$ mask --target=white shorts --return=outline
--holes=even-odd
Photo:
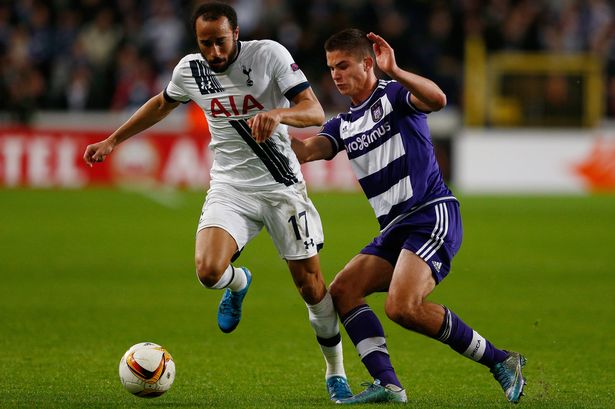
[[[276,190],[239,190],[230,185],[217,183],[211,186],[207,194],[198,225],[197,232],[208,227],[219,227],[228,232],[235,240],[239,251],[265,227],[269,233],[281,257],[287,260],[299,260],[309,258],[317,254],[323,244],[324,238],[320,216],[308,196],[304,183],[298,183],[288,187],[284,186]]]

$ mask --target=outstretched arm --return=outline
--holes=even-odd
[[[251,128],[253,137],[259,144],[269,138],[275,129],[280,123],[300,128],[312,126],[321,126],[325,118],[324,112],[316,96],[311,88],[307,88],[298,94],[292,99],[293,105],[288,108],[280,108],[265,112],[259,113],[248,120],[248,124]]]
[[[393,48],[380,36],[370,32],[367,36],[369,40],[373,42],[373,47],[378,67],[387,75],[401,84],[411,92],[411,102],[418,108],[425,111],[438,111],[447,105],[446,96],[440,88],[431,80],[404,70],[397,66]]]
[[[97,162],[102,162],[113,150],[117,145],[127,139],[152,126],[164,118],[175,108],[179,105],[179,102],[170,102],[165,99],[162,92],[152,98],[143,105],[121,126],[106,139],[96,143],[87,146],[83,156],[84,161],[90,166]]]
[[[304,163],[324,159],[329,159],[333,157],[335,153],[331,142],[325,137],[321,135],[316,135],[303,140],[301,140],[291,137],[291,147],[295,153],[300,163]]]

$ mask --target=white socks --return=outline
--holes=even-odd
[[[310,305],[306,303],[308,310],[310,322],[315,332],[326,363],[326,378],[333,376],[341,376],[346,377],[343,362],[343,351],[337,316],[330,293],[328,291],[324,298],[318,303],[314,305]]]
[[[320,345],[326,364],[326,369],[325,380],[333,376],[341,376],[346,378],[346,374],[344,369],[343,358],[343,350],[341,340],[338,344],[332,347],[328,347]]]
[[[247,284],[247,276],[242,268],[235,268],[231,265],[229,265],[217,283],[209,288],[216,289],[221,289],[228,288],[236,292],[244,289]]]

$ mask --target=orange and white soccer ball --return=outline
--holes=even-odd
[[[169,390],[173,383],[175,378],[175,364],[171,355],[161,346],[157,344],[149,342],[143,342],[132,346],[124,355],[121,360],[119,366],[119,376],[122,384],[128,391],[136,396],[150,398],[159,396]]]

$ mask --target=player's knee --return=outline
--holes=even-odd
[[[398,324],[410,329],[420,328],[421,324],[421,309],[420,305],[415,303],[401,302],[392,298],[388,298],[385,304],[385,312],[388,318]]]
[[[214,286],[220,279],[224,272],[227,266],[217,260],[204,256],[196,256],[195,259],[196,275],[200,282],[206,287],[210,288]]]
[[[331,295],[334,304],[336,308],[340,305],[347,299],[350,294],[350,286],[342,280],[336,278],[331,284],[329,288],[329,292]]]

